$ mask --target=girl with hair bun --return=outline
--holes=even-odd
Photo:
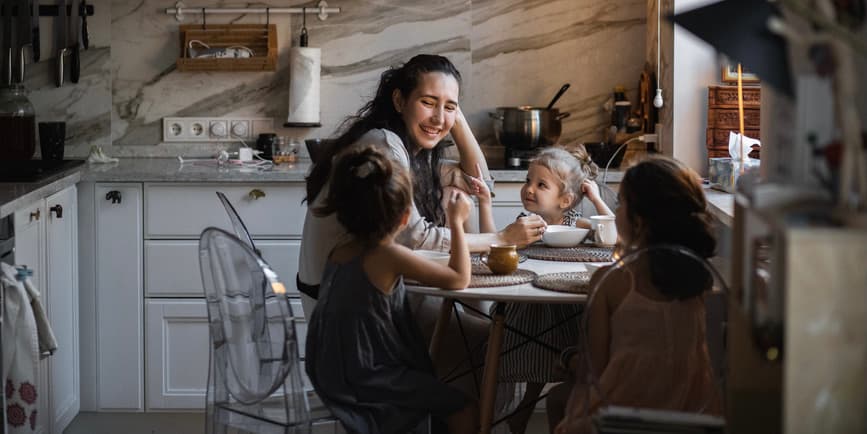
[[[574,374],[575,384],[563,383],[550,391],[546,405],[552,432],[559,434],[591,433],[590,417],[602,404],[604,396],[606,404],[692,412],[702,411],[721,414],[720,395],[715,383],[705,335],[706,319],[703,295],[712,288],[713,279],[708,270],[686,255],[659,248],[647,251],[644,256],[610,272],[603,283],[596,280],[609,270],[606,266],[595,273],[589,287],[597,287],[587,311],[587,354],[564,351],[565,363]],[[635,165],[626,171],[620,185],[620,202],[616,214],[616,225],[625,255],[650,247],[669,246],[685,247],[703,259],[714,255],[716,244],[705,197],[698,175],[681,163],[667,157],[652,157]],[[589,362],[589,366],[578,367],[582,358]],[[592,387],[583,379],[596,378]]]
[[[445,266],[415,254],[394,240],[410,218],[413,197],[411,181],[407,171],[376,146],[351,147],[337,156],[332,171],[343,176],[335,176],[324,200],[312,212],[321,217],[332,216],[344,226],[352,239],[332,249],[328,255],[317,304],[310,318],[306,347],[306,367],[308,375],[318,395],[350,433],[400,434],[414,432],[430,418],[435,432],[474,433],[478,431],[478,416],[475,403],[459,390],[440,381],[435,374],[427,349],[406,297],[404,277],[426,285],[460,290],[469,284],[471,266],[463,226],[472,205],[463,193],[453,192],[445,210],[451,228],[451,253],[449,265]]]

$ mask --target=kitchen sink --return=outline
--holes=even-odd
[[[27,160],[23,161],[0,161],[0,182],[36,182],[46,180],[52,176],[84,164],[84,160]]]

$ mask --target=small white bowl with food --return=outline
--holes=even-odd
[[[548,225],[543,234],[542,240],[545,245],[552,247],[574,247],[578,245],[584,240],[590,230],[566,225]]]

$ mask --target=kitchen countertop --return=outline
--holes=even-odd
[[[731,228],[733,225],[734,209],[734,194],[716,190],[706,186],[704,188],[705,194],[708,204],[708,209],[713,216],[726,226]]]
[[[79,182],[81,178],[82,171],[86,169],[86,166],[79,166],[56,173],[49,177],[37,182],[0,182],[0,218],[1,218],[13,213],[19,209],[47,196],[51,195]]]
[[[0,183],[0,217],[5,216],[32,202],[61,190],[80,181],[93,182],[303,182],[311,164],[307,161],[302,161],[291,166],[279,165],[267,171],[260,171],[254,168],[218,167],[211,161],[198,161],[181,163],[175,158],[123,158],[118,163],[102,164],[88,164],[64,171],[38,182]],[[526,177],[526,170],[491,170],[492,177],[499,183],[523,183]],[[608,173],[606,182],[617,183],[622,177],[622,171],[613,170]]]

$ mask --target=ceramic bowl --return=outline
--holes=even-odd
[[[438,251],[434,250],[416,250],[413,252],[417,255],[433,261],[445,266],[448,266],[450,259],[450,254],[447,252]]]
[[[580,228],[564,225],[549,225],[545,231],[542,238],[543,243],[551,247],[574,247],[581,243],[589,232],[589,229]]]

